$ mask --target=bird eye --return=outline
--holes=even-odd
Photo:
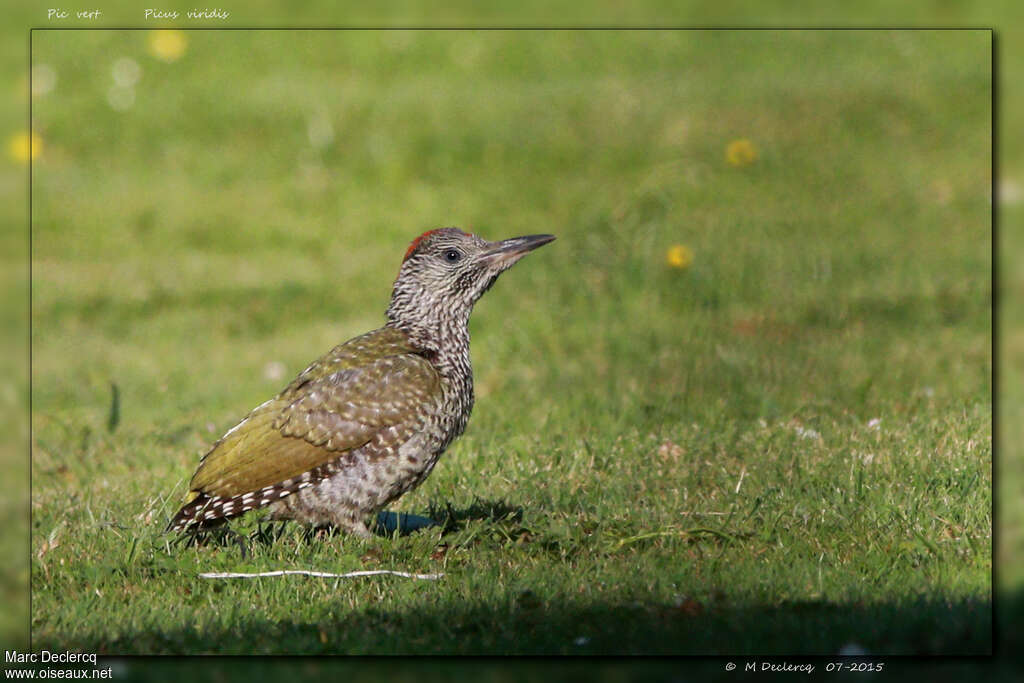
[[[461,259],[462,255],[458,250],[454,249],[447,249],[444,253],[444,257],[448,262],[452,263],[456,262]]]

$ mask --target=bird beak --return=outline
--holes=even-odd
[[[488,262],[498,264],[505,268],[510,267],[527,253],[556,239],[555,235],[545,234],[539,234],[512,238],[494,243],[494,247],[483,254],[483,259]]]

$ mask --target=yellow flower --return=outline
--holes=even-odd
[[[22,132],[15,135],[10,138],[8,144],[8,152],[10,157],[14,160],[21,163],[26,163],[37,158],[42,150],[42,139],[35,133]]]
[[[182,57],[186,50],[188,41],[186,34],[180,30],[166,29],[162,30],[153,30],[149,32],[149,51],[151,55],[166,62],[172,62]]]
[[[692,264],[694,255],[692,250],[688,247],[677,243],[669,248],[666,255],[666,262],[670,267],[678,269],[683,269],[687,268]]]
[[[758,158],[758,151],[754,144],[748,139],[738,139],[729,143],[725,152],[725,157],[728,164],[735,167],[743,167],[752,164]]]

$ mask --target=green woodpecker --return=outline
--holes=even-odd
[[[534,235],[492,242],[451,227],[425,232],[410,244],[395,282],[385,326],[339,345],[310,365],[276,396],[260,405],[213,445],[191,479],[188,499],[168,525],[174,531],[206,526],[266,506],[274,519],[295,519],[311,525],[332,525],[362,536],[369,535],[366,518],[423,481],[453,440],[464,432],[474,401],[468,322],[473,306],[502,273],[530,251],[556,239],[551,235]]]

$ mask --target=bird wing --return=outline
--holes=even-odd
[[[397,344],[383,350],[396,353],[381,356],[379,344],[374,359],[357,344],[346,349],[362,337],[339,347],[312,365],[278,396],[260,406],[217,442],[203,459],[190,484],[191,491],[212,496],[231,497],[258,490],[302,475],[330,462],[342,460],[346,454],[375,440],[392,443],[418,428],[440,391],[440,375],[426,359]],[[390,449],[376,449],[378,453],[388,453]]]

